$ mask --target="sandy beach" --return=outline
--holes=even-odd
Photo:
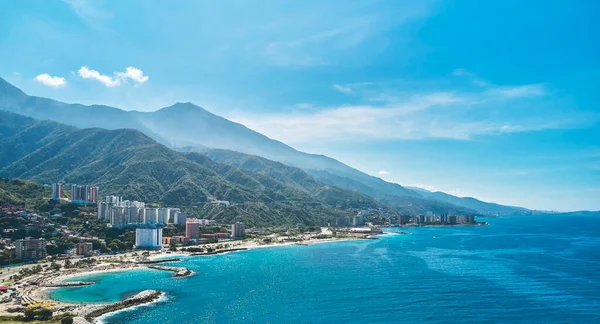
[[[13,303],[0,303],[0,315],[15,315],[14,311],[8,313],[8,309],[18,307],[22,304],[27,305],[43,305],[52,308],[55,313],[69,312],[77,316],[76,323],[88,323],[86,316],[101,309],[112,306],[117,303],[110,304],[78,303],[67,303],[51,299],[50,292],[58,287],[47,287],[47,285],[60,285],[66,281],[72,281],[77,278],[93,274],[128,271],[132,270],[165,271],[172,271],[174,276],[180,274],[181,278],[194,274],[188,270],[181,268],[158,266],[144,262],[166,259],[176,259],[184,257],[199,257],[217,254],[239,252],[254,249],[291,246],[296,245],[303,246],[353,240],[374,239],[370,236],[363,235],[352,237],[330,238],[319,239],[321,238],[303,237],[297,241],[275,241],[267,243],[263,243],[256,240],[250,240],[228,241],[203,245],[198,247],[215,250],[210,254],[195,253],[184,251],[168,251],[164,249],[157,251],[149,251],[149,255],[140,256],[142,251],[130,252],[123,254],[96,257],[98,261],[97,265],[73,269],[47,270],[30,278],[24,278],[18,286],[19,298]],[[138,306],[140,304],[133,301],[132,305]],[[92,283],[80,283],[83,285]],[[120,312],[124,308],[119,308]],[[106,316],[106,312],[102,316]]]

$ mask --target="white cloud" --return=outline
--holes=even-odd
[[[134,67],[127,67],[125,72],[115,72],[113,77],[106,75],[104,75],[95,70],[92,70],[85,66],[82,66],[78,71],[78,73],[82,78],[87,79],[93,79],[99,81],[107,87],[113,87],[121,85],[122,81],[130,80],[133,81],[136,86],[138,86],[148,81],[149,77],[144,75],[143,71],[138,69]]]
[[[84,21],[92,27],[98,30],[105,30],[104,22],[112,17],[111,13],[100,8],[98,4],[100,3],[99,1],[87,0],[62,0],[66,3],[71,6],[72,10]]]
[[[93,79],[98,81],[105,85],[107,87],[112,87],[120,85],[120,79],[101,74],[97,71],[88,69],[86,66],[82,66],[78,71],[78,73],[82,78],[87,79]]]
[[[389,140],[451,139],[456,140],[471,140],[479,136],[484,136],[528,132],[550,129],[570,129],[588,127],[593,125],[600,120],[600,114],[571,109],[570,104],[550,95],[543,86],[535,84],[516,86],[501,86],[477,87],[468,91],[453,91],[421,90],[413,94],[401,88],[393,89],[388,83],[384,86],[371,84],[367,87],[356,84],[334,85],[337,90],[352,91],[353,99],[363,104],[318,107],[305,111],[280,112],[252,115],[242,109],[233,113],[230,118],[270,137],[289,143],[300,143]]]
[[[544,86],[540,84],[530,84],[526,85],[517,86],[497,87],[489,90],[488,93],[494,95],[500,95],[508,98],[531,97],[535,97],[542,96],[546,94],[546,90]]]
[[[64,77],[52,76],[46,73],[38,75],[34,79],[35,81],[49,87],[59,88],[66,87],[67,83],[66,79]]]
[[[468,79],[475,85],[481,87],[486,87],[491,85],[489,82],[481,78],[480,78],[475,74],[468,71],[464,69],[455,69],[451,74],[457,77],[463,77]]]
[[[127,67],[125,72],[115,72],[116,76],[122,79],[126,79],[128,78],[135,82],[137,84],[142,84],[148,81],[149,77],[144,75],[143,71],[134,67]]]
[[[382,170],[378,172],[378,175],[389,175],[390,173],[390,172],[383,170]]]
[[[343,93],[348,94],[352,92],[352,89],[350,87],[346,86],[338,85],[339,84],[334,84],[332,87],[336,90]]]

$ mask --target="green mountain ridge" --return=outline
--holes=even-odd
[[[81,128],[98,127],[109,129],[129,128],[138,130],[162,144],[179,147],[188,146],[194,150],[202,152],[208,149],[225,149],[258,156],[291,166],[300,168],[321,182],[349,190],[357,190],[376,199],[383,200],[395,207],[409,209],[415,212],[438,211],[450,209],[458,211],[470,211],[473,204],[463,204],[463,200],[454,200],[456,204],[450,203],[448,197],[437,197],[412,190],[395,183],[387,182],[377,177],[371,176],[324,155],[304,153],[276,140],[271,139],[242,125],[211,113],[202,108],[191,103],[179,103],[151,112],[127,111],[112,107],[99,105],[88,106],[77,104],[68,104],[48,99],[29,96],[0,77],[0,109],[40,119],[49,119]],[[477,205],[483,208],[475,210],[480,213],[487,213],[491,206]]]
[[[53,122],[43,121],[0,111],[0,176],[11,178],[22,178],[43,183],[57,182],[100,185],[102,195],[117,194],[130,199],[187,207],[197,215],[225,222],[240,220],[252,225],[302,224],[311,225],[323,225],[333,221],[336,216],[351,215],[356,211],[348,208],[383,208],[395,213],[389,207],[363,195],[362,200],[356,199],[357,193],[346,191],[338,188],[337,195],[344,204],[329,204],[315,193],[304,191],[270,177],[216,162],[198,153],[178,153],[160,144],[138,131],[129,129],[107,130],[98,128],[80,129]],[[221,208],[206,203],[208,197],[232,201],[233,208]]]
[[[260,157],[227,150],[215,149],[203,150],[203,154],[218,162],[238,167],[244,169],[268,175],[283,182],[295,185],[311,191],[317,190],[319,195],[327,195],[334,198],[338,196],[330,194],[344,187],[357,195],[356,199],[366,199],[366,197],[374,197],[378,200],[393,207],[401,213],[411,215],[425,214],[428,210],[437,213],[477,214],[476,210],[458,207],[449,203],[433,201],[416,197],[399,197],[378,192],[359,182],[352,179],[334,175],[325,171],[310,170],[306,171]],[[325,182],[328,186],[322,186]],[[306,181],[307,177],[311,181]]]

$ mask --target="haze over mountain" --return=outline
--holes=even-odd
[[[87,106],[78,104],[67,104],[49,99],[29,96],[0,77],[0,109],[40,119],[52,120],[79,127],[99,127],[109,129],[129,128],[138,130],[149,136],[158,142],[177,147],[188,146],[187,150],[200,152],[214,148],[230,150],[255,155],[301,168],[320,182],[346,189],[355,190],[393,206],[414,212],[421,213],[428,211],[438,212],[446,210],[462,211],[473,210],[485,214],[505,214],[522,213],[526,211],[522,208],[506,206],[499,208],[494,204],[488,205],[484,202],[460,198],[449,195],[433,195],[408,189],[398,184],[387,182],[381,179],[364,173],[326,156],[300,152],[285,144],[267,137],[244,126],[213,114],[191,103],[180,103],[152,112],[124,111],[113,107],[98,105]]]
[[[304,224],[309,225],[323,225],[334,221],[336,216],[353,215],[357,209],[370,208],[379,209],[390,215],[397,215],[393,209],[363,194],[322,184],[297,169],[296,182],[310,184],[305,186],[280,181],[269,176],[218,163],[199,153],[178,153],[154,141],[139,131],[130,129],[106,130],[97,128],[81,129],[49,121],[39,121],[13,113],[0,112],[0,176],[10,178],[22,178],[48,184],[59,181],[67,183],[92,184],[101,186],[101,195],[116,194],[131,199],[185,207],[194,214],[227,222],[241,220],[251,225]],[[232,208],[220,208],[206,202],[208,197],[231,201]]]

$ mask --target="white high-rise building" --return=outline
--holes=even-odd
[[[237,223],[232,224],[231,235],[232,239],[241,239],[245,238],[245,227],[244,223],[240,222],[235,222]]]
[[[58,200],[61,198],[62,194],[62,184],[58,183],[53,183],[52,186],[52,200]]]
[[[180,212],[180,209],[178,208],[170,208],[170,212],[169,219],[168,223],[172,224],[175,223],[175,214],[178,212]]]
[[[158,208],[158,219],[156,223],[159,224],[164,225],[168,224],[170,215],[170,208]]]
[[[158,209],[156,208],[145,208],[145,218],[144,222],[147,224],[158,224]]]
[[[112,214],[110,220],[111,225],[115,227],[121,227],[125,225],[126,224],[125,217],[125,207],[119,207],[121,206],[117,207],[113,207],[112,210]]]
[[[162,249],[162,228],[155,225],[142,225],[136,229],[136,248],[145,249]]]
[[[177,211],[176,213],[175,211],[173,223],[177,225],[182,225],[186,224],[187,215],[185,212]]]

